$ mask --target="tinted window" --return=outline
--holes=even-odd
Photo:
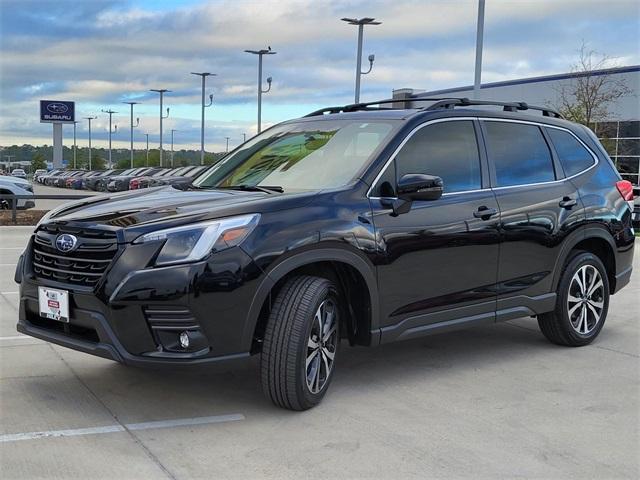
[[[551,128],[547,128],[547,132],[550,137],[560,161],[567,176],[572,176],[588,168],[595,163],[591,154],[586,149],[574,136],[567,132]]]
[[[487,145],[490,156],[495,166],[497,187],[529,184],[556,180],[550,151],[542,133],[538,126],[517,123],[497,122],[489,121],[484,123],[487,137]]]
[[[481,189],[481,180],[479,154],[473,125],[471,121],[451,121],[438,123],[422,128],[413,135],[402,148],[396,157],[397,177],[401,178],[404,174],[417,173],[440,176],[443,180],[444,186],[444,192],[452,192],[477,189]]]

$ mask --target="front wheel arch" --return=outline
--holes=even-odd
[[[368,293],[367,332],[357,339],[349,339],[354,343],[365,345],[377,345],[379,341],[379,329],[378,325],[379,311],[379,303],[378,290],[374,267],[363,255],[341,247],[325,247],[321,248],[313,248],[291,254],[281,260],[266,271],[266,276],[258,288],[251,302],[243,334],[243,345],[245,350],[255,352],[256,348],[255,341],[259,334],[263,321],[268,314],[271,294],[277,291],[278,286],[290,276],[302,272],[309,274],[311,270],[323,264],[332,264],[338,266],[343,266],[353,272],[357,272],[362,282],[362,289]]]

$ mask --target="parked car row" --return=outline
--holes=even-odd
[[[54,170],[50,172],[33,176],[36,181],[44,185],[62,188],[83,189],[96,191],[111,192],[130,190],[165,185],[186,186],[208,167],[204,166],[187,166],[174,168],[144,167],[125,169],[112,169],[100,171],[72,170]]]

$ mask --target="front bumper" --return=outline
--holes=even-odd
[[[153,245],[128,245],[118,254],[100,282],[93,288],[66,285],[47,279],[35,277],[31,265],[31,242],[17,266],[16,279],[20,286],[19,320],[17,326],[18,332],[87,353],[132,365],[196,364],[249,357],[252,342],[246,338],[248,311],[256,289],[264,274],[243,250],[234,248],[214,254],[208,260],[191,264],[158,268],[146,267],[158,247]],[[66,324],[40,317],[38,309],[38,285],[69,291],[70,322]],[[182,331],[187,331],[196,341],[187,349],[181,348],[176,340]]]

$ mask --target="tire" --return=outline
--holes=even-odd
[[[600,259],[590,252],[577,251],[567,262],[558,286],[555,310],[538,316],[538,324],[545,337],[553,343],[566,346],[582,346],[590,344],[598,335],[604,326],[609,306],[609,283],[606,270]],[[587,285],[586,294],[582,286],[583,282]]]
[[[325,395],[333,377],[340,339],[340,323],[341,312],[338,292],[334,284],[327,279],[311,276],[298,276],[287,281],[276,297],[266,327],[261,355],[261,378],[264,392],[277,406],[292,410],[302,411],[317,405]],[[324,339],[317,343],[321,329],[324,328]]]

